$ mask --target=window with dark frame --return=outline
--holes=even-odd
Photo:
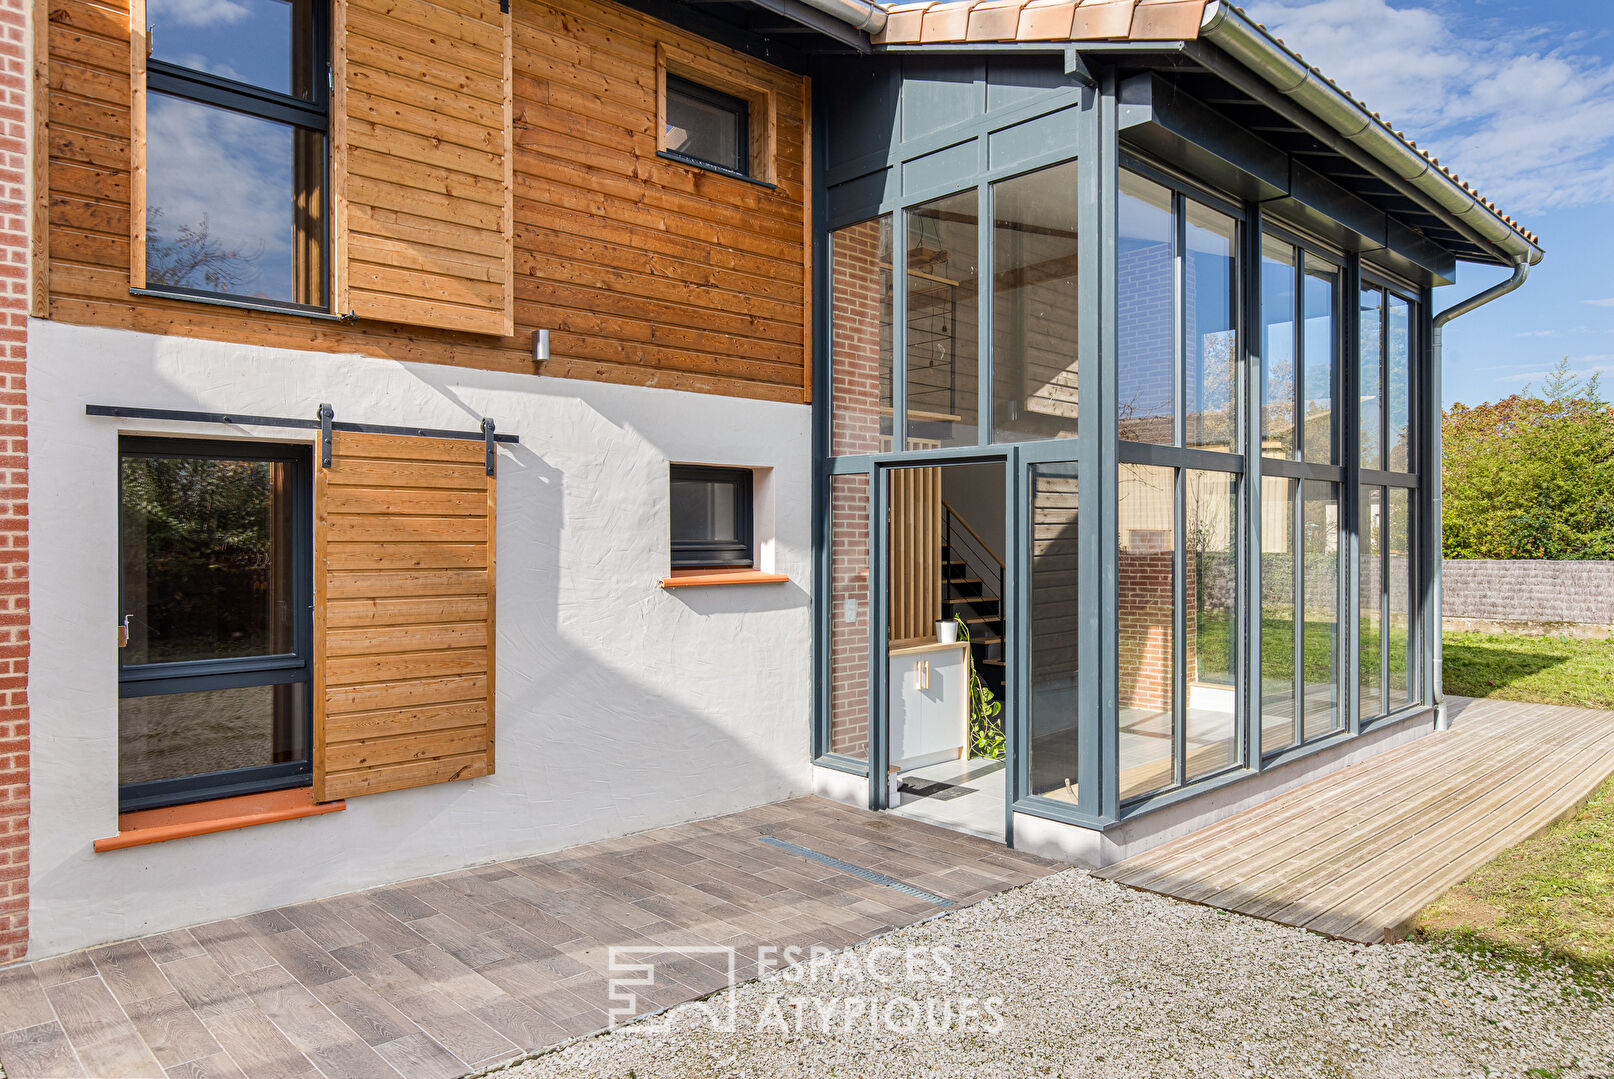
[[[753,477],[748,469],[673,465],[670,470],[671,494],[672,568],[754,568],[752,495]]]
[[[197,15],[202,9],[189,0],[149,0],[149,54],[146,64],[146,148],[145,288],[181,295],[230,298],[261,305],[324,309],[328,306],[329,252],[328,198],[329,28],[327,0],[256,0],[238,5],[241,17],[223,20]]]
[[[119,789],[120,813],[309,784],[310,780],[312,649],[312,496],[310,452],[302,446],[127,437],[120,442],[120,622],[128,628],[119,653]]]
[[[690,163],[747,177],[751,176],[749,124],[750,104],[745,100],[669,73],[666,77],[665,110],[665,152]]]

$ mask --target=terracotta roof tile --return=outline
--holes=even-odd
[[[1085,0],[1075,9],[1071,38],[1075,40],[1125,40],[1130,33],[1134,4],[1133,0]]]
[[[1070,40],[1078,0],[1031,0],[1021,11],[1017,38],[1023,41],[1037,41]]]

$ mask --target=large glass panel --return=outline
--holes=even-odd
[[[1387,632],[1389,659],[1389,708],[1393,710],[1411,703],[1416,659],[1411,614],[1416,605],[1417,574],[1413,572],[1413,535],[1411,521],[1411,490],[1404,488],[1388,488],[1388,513],[1387,546],[1389,609]]]
[[[994,431],[996,441],[1075,437],[1077,430],[1078,203],[1076,162],[1067,163],[993,184],[995,262],[993,304]]]
[[[1261,668],[1261,747],[1264,754],[1294,745],[1297,741],[1296,718],[1296,552],[1294,543],[1299,481],[1264,475],[1261,481]]]
[[[283,94],[312,98],[315,88],[312,56],[314,0],[148,0],[146,11],[152,59],[227,78]]]
[[[1191,470],[1185,471],[1185,595],[1192,605],[1185,631],[1185,708],[1186,778],[1191,781],[1234,765],[1238,758],[1238,694],[1235,676],[1237,561],[1237,476],[1219,472]]]
[[[152,91],[147,104],[147,188],[146,283],[263,300],[324,305],[324,272],[320,256],[324,235],[322,177],[325,165],[323,135],[315,132]]]
[[[119,784],[127,785],[308,759],[309,752],[306,684],[225,689],[141,697],[125,697],[119,701]]]
[[[121,466],[121,565],[124,613],[130,615],[129,643],[119,654],[124,665],[292,653],[296,649],[292,538],[289,526],[290,466],[284,462],[125,454]]]
[[[1237,335],[1237,221],[1189,199],[1187,205],[1184,299],[1185,337],[1185,417],[1187,446],[1232,452],[1236,449],[1238,339]]]
[[[830,752],[864,760],[868,757],[871,690],[869,587],[869,533],[870,481],[868,475],[831,476],[830,659]]]
[[[1120,464],[1117,489],[1117,520],[1119,547],[1118,652],[1120,798],[1129,799],[1173,785],[1175,781],[1173,761],[1177,733],[1174,716],[1174,574],[1175,547],[1174,468]]]
[[[1380,427],[1383,416],[1382,409],[1381,367],[1383,343],[1383,291],[1373,288],[1364,288],[1361,292],[1359,306],[1359,399],[1360,463],[1362,468],[1379,469],[1384,468]]]
[[[1303,483],[1303,566],[1302,599],[1304,681],[1302,691],[1304,706],[1302,737],[1307,740],[1341,729],[1342,721],[1339,668],[1339,596],[1340,578],[1338,500],[1336,484],[1308,480]]]
[[[1073,803],[1077,801],[1078,705],[1077,639],[1080,614],[1078,599],[1078,552],[1077,469],[1074,463],[1035,465],[1031,470],[1030,617],[1029,773],[1031,793]]]
[[[1411,384],[1410,356],[1411,344],[1411,306],[1408,301],[1392,293],[1388,297],[1386,316],[1386,381],[1389,469],[1393,471],[1410,471],[1412,458],[1410,441],[1412,433],[1410,420]]]
[[[1173,195],[1168,189],[1124,170],[1120,174],[1117,252],[1117,329],[1118,345],[1117,398],[1119,437],[1124,440],[1170,444],[1174,442],[1175,376],[1174,310],[1175,282]]]
[[[1386,523],[1384,511],[1384,489],[1376,486],[1360,486],[1358,555],[1359,697],[1359,716],[1365,719],[1385,713],[1383,686],[1382,606],[1384,593],[1383,544]]]
[[[1261,273],[1262,381],[1261,453],[1268,456],[1292,458],[1296,448],[1295,414],[1297,365],[1295,331],[1296,303],[1296,251],[1294,247],[1270,236],[1263,236]]]
[[[889,448],[892,431],[892,301],[893,285],[892,218],[887,215],[835,230],[831,238],[832,307],[831,332],[832,430],[830,455],[872,454]]]
[[[973,189],[907,210],[907,305],[906,320],[907,430],[908,449],[978,444],[978,305],[979,291],[977,194]]]
[[[1303,460],[1316,463],[1336,463],[1338,459],[1335,444],[1335,402],[1337,394],[1337,355],[1339,340],[1339,269],[1307,255],[1304,285],[1304,322],[1302,363],[1304,381],[1302,406],[1304,410]]]

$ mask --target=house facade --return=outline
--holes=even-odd
[[[1112,860],[1436,726],[1438,703],[1438,361],[1432,293],[1461,260],[1526,267],[1541,256],[1531,237],[1218,0],[918,4],[566,0],[295,0],[211,7],[152,0],[7,5],[8,211],[8,464],[8,650],[0,767],[0,960],[32,957],[727,812],[814,790],[1090,864]]]

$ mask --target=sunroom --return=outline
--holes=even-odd
[[[1050,32],[1047,3],[895,7],[872,55],[821,59],[815,108],[820,208],[816,379],[818,491],[816,784],[828,795],[1101,865],[1437,726],[1439,363],[1431,289],[1451,282],[1458,260],[1524,268],[1541,257],[1531,238],[1229,7],[1178,3],[1174,17],[1084,30],[1080,3]]]

